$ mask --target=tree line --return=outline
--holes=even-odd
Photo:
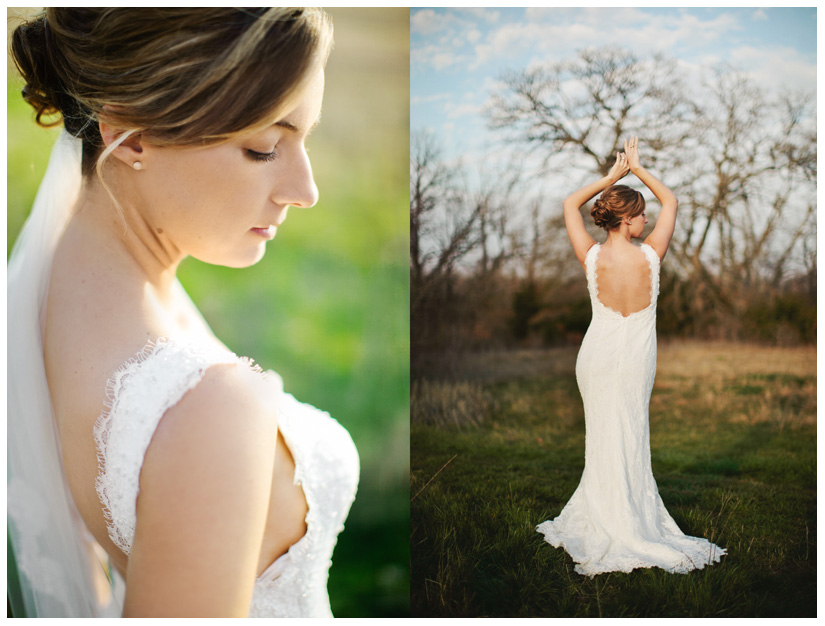
[[[445,162],[437,139],[423,131],[411,136],[410,184],[412,350],[459,350],[493,346],[548,345],[579,341],[590,321],[590,308],[583,273],[569,246],[561,212],[561,199],[586,180],[607,174],[627,135],[639,134],[643,160],[676,194],[680,201],[677,229],[662,269],[658,323],[660,335],[711,339],[722,338],[786,344],[815,341],[816,259],[816,144],[815,93],[769,93],[744,74],[729,67],[704,68],[700,86],[687,84],[675,60],[659,55],[642,58],[620,47],[585,49],[569,60],[506,73],[490,96],[486,112],[490,126],[512,150],[513,159],[478,176],[479,182],[469,184],[461,164]],[[582,208],[594,238],[603,239],[589,217],[590,204]],[[655,217],[655,198],[647,210]],[[557,181],[550,189],[539,181]],[[540,165],[529,172],[526,162]],[[501,162],[502,149],[491,162]]]

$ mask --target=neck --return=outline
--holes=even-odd
[[[607,243],[612,244],[618,242],[624,242],[631,243],[631,236],[628,224],[622,223],[618,228],[608,231],[608,236]]]
[[[161,293],[168,293],[175,280],[177,268],[186,255],[161,233],[156,231],[145,217],[146,213],[139,205],[138,195],[120,180],[110,183],[112,195],[105,189],[96,174],[85,179],[78,203],[76,216],[81,228],[88,229],[106,242],[106,249],[129,264],[151,285]],[[118,199],[117,204],[112,196]]]

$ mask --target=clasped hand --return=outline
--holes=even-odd
[[[608,174],[608,178],[614,183],[623,178],[631,171],[633,171],[640,167],[640,161],[638,151],[638,140],[636,136],[632,136],[624,142],[624,152],[618,152],[613,166]]]

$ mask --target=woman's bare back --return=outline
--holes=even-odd
[[[596,281],[599,302],[626,317],[647,308],[651,301],[651,282],[650,267],[646,256],[638,247],[629,243],[612,245],[608,243],[601,245],[596,260]]]

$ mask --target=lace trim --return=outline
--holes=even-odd
[[[646,254],[650,270],[651,280],[650,292],[651,304],[655,303],[659,294],[659,282],[660,260],[655,250],[648,243],[642,243],[640,249]]]
[[[132,493],[136,496],[139,491],[139,478],[144,456],[158,423],[167,410],[173,406],[190,390],[199,383],[210,365],[240,362],[260,372],[261,368],[245,357],[241,358],[226,350],[201,350],[163,338],[149,342],[133,357],[122,364],[106,382],[104,409],[96,420],[93,431],[97,451],[98,471],[95,486],[101,504],[110,540],[128,556],[134,536],[136,517],[136,498],[129,498]],[[151,359],[160,358],[170,350],[189,351],[189,368],[179,369],[173,374],[183,374],[175,378],[170,378],[170,372],[159,369],[166,377],[167,394],[153,403],[146,401],[137,413],[124,415],[120,426],[140,440],[120,453],[138,451],[138,459],[122,454],[112,456],[111,452],[114,417],[119,411],[119,400],[128,380],[139,373]],[[151,389],[155,390],[160,380],[154,380]]]
[[[556,548],[564,548],[576,564],[574,569],[578,574],[590,577],[605,573],[614,572],[628,573],[635,569],[659,567],[669,573],[684,574],[720,562],[722,557],[727,554],[727,550],[704,538],[688,536],[681,533],[671,535],[659,544],[681,554],[681,558],[676,562],[667,563],[663,560],[646,557],[635,553],[634,549],[628,546],[625,552],[612,555],[601,554],[580,544],[582,539],[588,535],[582,528],[571,529],[557,518],[538,524],[534,530],[543,535],[544,541]]]

